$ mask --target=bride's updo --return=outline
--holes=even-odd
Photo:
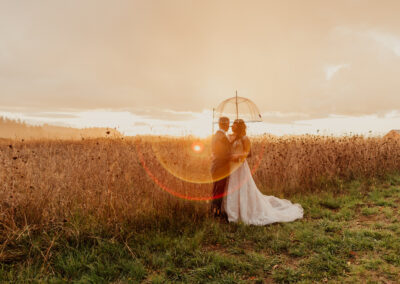
[[[240,139],[245,136],[246,136],[246,127],[247,129],[245,122],[241,119],[236,119],[234,122],[235,127],[232,128],[233,133],[236,135],[236,139]]]

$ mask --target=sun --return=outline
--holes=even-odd
[[[203,144],[200,142],[196,142],[192,144],[192,150],[197,153],[203,152],[202,151],[204,147]]]

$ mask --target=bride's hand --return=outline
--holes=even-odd
[[[232,154],[231,160],[234,162],[242,162],[246,159],[247,155],[245,154],[234,154],[233,156]]]

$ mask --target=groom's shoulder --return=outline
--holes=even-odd
[[[220,131],[218,131],[215,133],[214,134],[212,138],[213,141],[220,141],[225,139],[226,137],[226,135]]]
[[[222,138],[223,139],[227,138],[227,135],[221,131],[217,131],[214,135],[214,137],[218,138]]]
[[[222,137],[220,136],[225,135],[220,131],[218,130],[214,133],[213,137]]]

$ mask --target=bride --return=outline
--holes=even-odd
[[[229,137],[232,144],[232,157],[231,168],[233,171],[229,177],[226,195],[223,200],[223,206],[228,218],[229,222],[236,222],[241,221],[246,224],[261,225],[265,225],[277,222],[290,222],[303,217],[303,207],[299,204],[294,204],[288,200],[284,199],[280,199],[273,196],[263,195],[258,189],[254,181],[246,159],[251,147],[249,138],[246,135],[246,126],[243,120],[237,118],[232,126],[233,135]]]

